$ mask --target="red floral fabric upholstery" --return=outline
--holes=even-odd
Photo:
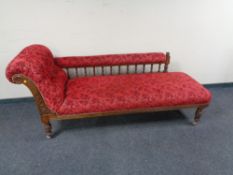
[[[58,66],[63,67],[79,67],[98,66],[106,66],[121,65],[138,64],[157,63],[165,63],[166,59],[166,55],[163,53],[137,53],[133,54],[118,54],[108,55],[88,56],[83,56],[63,57],[56,57],[55,62]]]
[[[207,104],[211,99],[211,95],[209,91],[189,76],[183,73],[156,73],[134,74],[111,76],[103,76],[76,78],[68,80],[66,73],[60,67],[78,67],[110,65],[115,65],[157,63],[163,63],[167,60],[165,54],[161,53],[134,54],[112,55],[77,57],[66,57],[55,59],[49,49],[41,45],[32,45],[22,50],[10,63],[6,70],[6,77],[12,82],[12,76],[16,74],[22,74],[31,79],[39,90],[47,106],[53,111],[59,114],[74,114],[111,111],[133,109],[164,107],[170,107],[182,105]]]
[[[204,104],[209,103],[211,96],[210,92],[189,76],[183,73],[161,73],[139,74],[135,74],[111,76],[102,76],[90,77],[76,78],[68,81],[67,85],[66,96],[64,102],[58,110],[58,114],[72,114],[85,113],[100,112],[120,110],[161,107],[168,107],[182,105]]]
[[[65,85],[67,80],[66,73],[62,69],[55,65],[53,59],[53,55],[47,47],[40,45],[31,45],[22,50],[15,58],[11,61],[6,70],[6,75],[9,81],[12,81],[12,76],[16,74],[22,74],[26,76],[32,80],[35,84],[43,97],[45,102],[51,110],[56,111],[60,107],[64,100]]]

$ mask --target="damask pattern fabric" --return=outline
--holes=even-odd
[[[136,53],[134,54],[118,54],[108,55],[88,56],[83,56],[63,57],[59,57],[55,58],[55,62],[58,66],[63,67],[79,67],[98,66],[106,66],[121,65],[138,64],[161,63],[165,63],[166,59],[166,55],[163,53]]]
[[[55,65],[53,59],[53,55],[47,47],[40,45],[31,45],[22,50],[15,58],[11,61],[6,70],[6,75],[9,81],[12,81],[12,76],[16,74],[22,74],[27,77],[31,79],[39,90],[45,102],[51,110],[56,111],[60,107],[64,100],[65,86],[67,79],[66,73],[62,69]]]
[[[160,107],[169,107],[181,105],[206,104],[211,100],[211,95],[209,91],[189,76],[183,73],[176,72],[172,73],[165,73],[135,74],[125,75],[103,76],[76,78],[68,81],[66,95],[64,102],[57,112],[60,114],[70,114],[85,113],[100,112],[121,110]]]

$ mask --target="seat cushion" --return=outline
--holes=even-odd
[[[170,107],[182,105],[204,104],[209,103],[211,96],[210,92],[196,81],[186,74],[177,72],[171,73],[158,73],[136,74],[123,75],[103,76],[90,77],[76,78],[68,81],[65,100],[57,112],[60,114],[75,114],[84,113],[101,112],[122,110],[164,107]]]

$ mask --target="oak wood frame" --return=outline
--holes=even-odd
[[[52,126],[50,122],[52,120],[65,120],[76,119],[87,118],[100,117],[111,116],[127,114],[140,113],[150,112],[163,111],[176,110],[186,108],[197,108],[196,110],[193,124],[197,124],[200,120],[203,109],[209,105],[210,104],[204,104],[184,105],[168,107],[162,107],[150,108],[140,109],[122,110],[106,112],[84,113],[80,114],[66,115],[60,115],[53,111],[49,109],[44,100],[43,97],[33,81],[29,78],[21,74],[16,74],[12,76],[12,82],[18,84],[23,84],[29,88],[31,92],[34,97],[35,102],[40,114],[40,118],[42,125],[43,123],[45,134],[48,139],[52,137]],[[168,70],[168,65],[170,62],[170,55],[167,51],[166,56],[166,61],[164,67],[164,71],[162,72],[167,72]]]

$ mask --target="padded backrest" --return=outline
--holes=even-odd
[[[100,55],[90,56],[79,56],[57,57],[54,60],[56,65],[62,67],[66,71],[69,78],[80,77],[84,76],[107,75],[124,74],[154,72],[167,72],[168,68],[168,65],[170,61],[170,56],[168,52],[166,54],[161,52],[151,52],[149,53],[139,53],[117,54]]]
[[[64,101],[65,85],[67,80],[67,76],[65,72],[59,67],[54,64],[53,56],[51,52],[47,47],[40,45],[31,45],[22,50],[9,64],[6,70],[6,75],[9,81],[12,81],[12,76],[16,74],[22,74],[32,80],[36,86],[39,90],[45,102],[51,110],[56,111]]]

